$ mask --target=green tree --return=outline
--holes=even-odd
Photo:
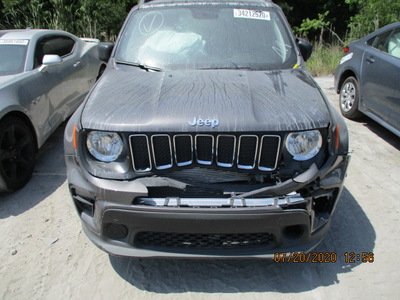
[[[354,16],[356,7],[354,6],[349,6],[345,1],[347,0],[301,0],[303,1],[295,0],[274,0],[274,2],[281,6],[290,24],[294,28],[301,28],[304,21],[305,22],[311,21],[316,25],[322,25],[312,21],[320,21],[329,24],[324,26],[322,31],[324,40],[334,40],[337,38],[331,38],[331,35],[326,35],[327,31],[331,33],[335,32],[342,37],[346,35],[351,16]],[[319,40],[321,36],[321,27],[317,28],[312,28],[307,32],[301,32],[302,35],[306,34],[307,38],[310,40]],[[325,13],[329,11],[329,15]],[[321,15],[324,18],[321,20]]]
[[[345,0],[352,7],[356,7],[358,12],[355,16],[351,17],[351,22],[349,26],[350,30],[350,34],[351,38],[359,38],[380,28],[386,25],[400,20],[400,0]]]
[[[319,42],[322,43],[323,41],[323,37],[324,29],[328,26],[330,25],[330,21],[325,20],[328,15],[330,11],[326,11],[326,12],[322,14],[318,14],[318,19],[314,19],[310,20],[309,17],[302,21],[302,23],[300,27],[294,27],[294,31],[300,33],[300,35],[304,34],[308,34],[311,31],[320,31]]]
[[[87,0],[81,1],[81,5],[77,14],[79,17],[79,31],[86,36],[94,36],[103,40],[112,40],[116,38],[129,10],[136,4],[129,0],[118,0],[113,2],[106,0]]]

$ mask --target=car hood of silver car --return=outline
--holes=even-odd
[[[215,70],[203,70],[150,72],[134,67],[122,66],[122,68],[108,69],[94,88],[85,105],[81,120],[83,128],[98,130],[130,132],[200,132],[213,130],[218,132],[243,131],[294,131],[328,127],[331,119],[327,102],[313,80],[301,68],[282,71]]]

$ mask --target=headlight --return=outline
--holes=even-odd
[[[89,151],[95,158],[103,162],[111,162],[116,160],[120,156],[123,147],[123,143],[121,137],[117,133],[107,132],[93,131],[88,134],[86,143]]]
[[[322,143],[322,138],[320,132],[317,130],[313,130],[311,131],[307,131],[291,133],[287,136],[286,141],[286,147],[288,151],[293,157],[296,161],[303,161],[308,160],[314,157],[319,151],[321,147]]]

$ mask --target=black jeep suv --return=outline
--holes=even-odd
[[[86,235],[98,246],[112,255],[146,257],[176,256],[183,257],[271,257],[277,252],[300,252],[312,250],[327,233],[331,217],[341,193],[348,163],[348,133],[342,118],[330,104],[305,68],[304,63],[311,53],[310,45],[304,41],[295,39],[280,8],[269,0],[200,1],[184,0],[156,0],[142,2],[130,12],[112,52],[107,68],[83,104],[69,121],[65,134],[65,150],[69,188]]]

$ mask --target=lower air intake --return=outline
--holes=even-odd
[[[153,248],[158,247],[167,248],[214,249],[241,248],[257,246],[266,246],[273,242],[273,235],[268,233],[250,233],[228,234],[210,234],[188,233],[175,233],[153,232],[140,232],[136,235],[135,242],[135,246],[143,248]]]

